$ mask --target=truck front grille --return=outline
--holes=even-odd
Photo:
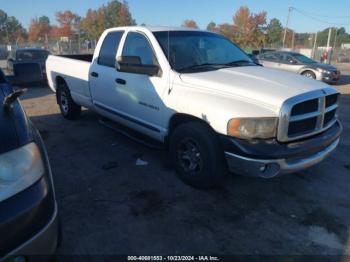
[[[291,98],[285,102],[282,108],[278,133],[278,140],[282,142],[294,140],[319,133],[331,127],[336,121],[336,113],[338,106],[338,102],[339,94],[330,88],[325,88],[327,89],[314,91],[306,94]]]

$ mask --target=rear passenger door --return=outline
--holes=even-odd
[[[115,69],[116,56],[120,41],[121,41],[124,31],[114,31],[108,33],[105,37],[101,47],[100,52],[97,58],[95,58],[90,68],[89,77],[89,81],[91,94],[94,106],[99,111],[103,114],[111,111],[112,110],[118,110],[119,106],[121,102],[120,100],[121,98],[120,91],[117,87],[116,79],[117,79],[120,73]]]
[[[264,54],[263,54],[259,57],[259,61],[264,67],[278,69],[279,67],[279,62],[277,56],[273,53],[266,53]]]

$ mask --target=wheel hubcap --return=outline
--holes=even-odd
[[[60,105],[63,113],[66,114],[68,113],[68,101],[66,93],[63,91],[62,90],[60,97]]]
[[[313,79],[314,78],[312,74],[311,73],[307,73],[304,75],[308,78],[312,78]]]
[[[197,145],[195,141],[189,138],[184,138],[179,145],[178,150],[178,158],[181,164],[181,165],[186,172],[196,173],[200,173],[202,169],[203,163],[201,154]]]

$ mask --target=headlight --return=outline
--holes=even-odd
[[[330,74],[333,73],[325,69],[320,69],[321,73],[328,74]]]
[[[35,143],[31,143],[22,147],[6,153],[0,155],[0,202],[11,197],[27,188],[32,185],[41,178],[45,170],[44,166],[39,149]]]
[[[243,139],[251,139],[256,138],[265,139],[272,138],[276,136],[277,128],[278,118],[235,118],[228,121],[227,133],[228,135]]]

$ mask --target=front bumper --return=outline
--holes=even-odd
[[[333,72],[335,73],[328,74],[322,73],[321,76],[321,80],[327,83],[335,83],[339,81],[341,75],[340,72]]]
[[[230,171],[236,173],[267,178],[271,178],[275,176],[296,172],[310,167],[319,163],[335,150],[339,143],[342,130],[341,122],[337,122],[332,127],[321,134],[314,137],[299,141],[286,144],[282,144],[275,141],[259,141],[251,142],[225,137],[220,137],[223,145],[228,166]]]
[[[54,199],[50,183],[44,176],[43,178],[29,188],[15,196],[1,203],[0,208],[1,213],[0,218],[0,230],[2,237],[0,241],[0,261],[8,261],[18,256],[24,256],[28,257],[40,255],[49,255],[53,254],[57,246],[58,236],[58,224],[57,205]]]
[[[48,256],[54,254],[56,248],[58,243],[59,232],[58,211],[51,169],[46,149],[38,131],[30,125],[33,129],[32,131],[34,140],[40,149],[45,166],[45,174],[36,182],[28,188],[6,200],[0,202],[0,262],[6,261],[10,261],[15,257],[24,256],[30,260],[35,261],[38,255],[43,255]]]

